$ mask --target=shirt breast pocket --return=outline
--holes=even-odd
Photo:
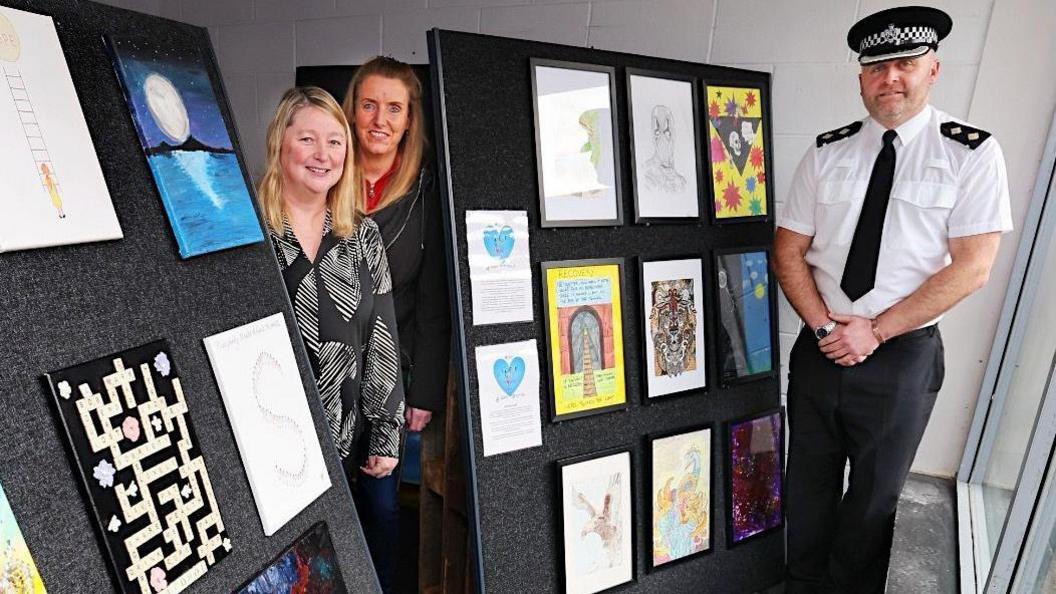
[[[856,222],[864,198],[867,182],[855,180],[824,181],[818,185],[815,211],[816,231],[815,240],[822,243],[849,244],[853,237]],[[827,237],[823,234],[832,233]]]
[[[947,228],[949,216],[957,198],[957,186],[950,184],[927,182],[902,182],[893,186],[886,220],[885,241],[890,248],[899,251],[915,251],[922,255],[935,256],[947,250]]]

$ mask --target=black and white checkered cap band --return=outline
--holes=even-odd
[[[895,46],[929,44],[938,43],[939,39],[938,33],[934,28],[925,26],[900,27],[890,24],[885,30],[863,38],[860,44],[859,53],[862,53],[871,48],[883,45],[891,45]]]

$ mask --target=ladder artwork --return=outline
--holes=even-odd
[[[42,185],[49,195],[52,204],[58,212],[59,218],[65,218],[57,175],[41,129],[23,77],[16,67],[7,65],[0,65],[21,123],[34,162],[35,168]]]

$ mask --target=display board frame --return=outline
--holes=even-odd
[[[327,521],[346,582],[362,592],[380,591],[336,450],[333,444],[272,245],[266,241],[182,260],[102,38],[106,35],[129,37],[149,36],[164,45],[186,44],[200,48],[224,121],[230,123],[231,140],[245,172],[242,145],[207,29],[88,1],[60,0],[0,0],[2,6],[52,16],[93,144],[108,147],[96,155],[125,237],[121,240],[3,253],[0,258],[6,281],[0,291],[4,312],[0,341],[13,347],[0,350],[0,452],[0,478],[48,591],[111,592],[117,587],[76,471],[63,443],[63,430],[42,374],[164,338],[179,364],[189,412],[213,485],[233,550],[194,583],[190,591],[223,592],[234,590],[316,521]],[[305,390],[316,436],[321,444],[332,487],[271,537],[264,535],[233,434],[201,338],[280,312],[284,313],[297,364],[298,376]]]
[[[619,161],[630,163],[625,69],[678,73],[699,81],[720,80],[771,89],[768,73],[575,47],[434,29],[429,32],[439,184],[442,195],[451,281],[454,349],[467,477],[467,516],[471,537],[472,564],[479,592],[557,591],[561,589],[560,533],[553,507],[559,491],[552,468],[557,460],[622,448],[632,450],[636,527],[634,591],[652,594],[699,589],[701,583],[714,584],[722,591],[760,591],[784,578],[784,531],[772,531],[732,551],[725,546],[725,518],[712,519],[712,551],[652,573],[645,565],[651,531],[643,528],[647,492],[643,445],[646,435],[711,424],[716,432],[723,422],[780,405],[780,384],[777,374],[751,382],[720,387],[711,354],[707,358],[707,390],[695,398],[659,398],[645,405],[642,401],[640,297],[636,258],[659,260],[697,254],[702,260],[705,283],[710,283],[714,249],[771,244],[774,236],[773,217],[726,225],[713,224],[709,217],[654,225],[627,223],[614,226],[546,227],[540,213],[531,63],[542,60],[601,65],[615,69]],[[543,446],[483,458],[475,366],[474,347],[537,338],[540,361],[546,361],[544,307],[539,278],[532,280],[534,320],[474,327],[465,220],[467,210],[527,210],[529,220],[532,275],[541,274],[539,262],[623,257],[627,265],[622,297],[627,403],[626,409],[554,423],[542,419]],[[712,447],[712,512],[720,515],[726,498],[720,487],[726,472]],[[624,166],[617,175],[623,188],[630,187],[632,170]],[[620,203],[624,213],[633,209],[633,196],[625,191]],[[704,291],[705,309],[715,310],[714,294]],[[706,335],[707,351],[715,352],[714,327]],[[502,122],[503,134],[494,134],[495,122]],[[532,555],[509,555],[508,551],[532,551]],[[772,146],[769,127],[764,129],[767,146]],[[548,398],[548,388],[540,387],[540,399]],[[768,211],[772,213],[772,193],[767,192]],[[705,324],[713,324],[711,312],[705,312]],[[769,119],[769,103],[761,107]]]

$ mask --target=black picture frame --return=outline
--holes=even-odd
[[[783,406],[732,419],[724,423],[723,432],[723,467],[725,478],[724,485],[725,503],[725,528],[727,549],[732,549],[782,529],[785,525],[786,491],[784,466],[786,442],[785,419],[785,411]],[[732,456],[731,431],[734,426],[759,419],[770,417],[776,414],[779,418],[778,447],[776,469],[779,482],[780,508],[779,519],[777,523],[762,530],[735,541],[734,531],[733,490],[734,471]]]
[[[714,422],[647,434],[645,440],[646,461],[645,466],[645,483],[649,486],[648,496],[644,504],[648,507],[649,529],[649,537],[647,541],[647,571],[651,573],[664,570],[691,560],[711,554],[715,549],[715,520],[716,512],[715,479],[716,431]],[[655,506],[653,500],[657,487],[653,482],[654,462],[654,452],[653,445],[655,441],[708,429],[709,448],[708,497],[708,548],[658,565],[654,564],[654,554]]]
[[[640,353],[641,393],[641,402],[647,406],[658,402],[681,397],[706,395],[711,389],[710,365],[713,357],[709,350],[711,331],[711,318],[706,311],[709,307],[709,281],[705,259],[702,254],[680,254],[662,257],[638,257],[637,262],[639,295],[641,299],[639,306]],[[700,316],[702,339],[698,349],[703,355],[698,357],[697,365],[702,366],[704,385],[652,396],[649,385],[651,358],[647,345],[646,336],[649,331],[648,314],[646,306],[645,266],[650,263],[674,261],[680,260],[697,260],[700,264],[700,302],[696,305],[701,309]]]
[[[623,201],[621,156],[622,150],[619,140],[619,119],[616,89],[616,68],[611,66],[531,57],[529,61],[532,97],[535,150],[539,206],[539,223],[542,228],[566,227],[621,226],[623,222]],[[613,188],[616,212],[616,217],[608,219],[552,219],[548,217],[545,192],[539,111],[537,71],[537,67],[544,67],[607,74],[609,82],[609,96],[612,134]]]
[[[739,384],[777,376],[780,367],[776,292],[777,288],[776,276],[769,270],[772,259],[772,249],[766,245],[719,249],[714,250],[712,261],[713,272],[711,280],[713,288],[714,346],[714,370],[720,386],[724,388]],[[721,293],[724,289],[722,277],[725,273],[722,266],[721,257],[750,253],[761,252],[766,253],[768,282],[767,287],[769,326],[770,360],[770,369],[741,376],[728,377],[725,373],[727,357],[732,355],[723,337],[729,335],[723,322],[723,301]]]
[[[705,148],[707,166],[704,177],[711,200],[707,206],[710,222],[714,225],[723,225],[759,222],[766,222],[774,220],[775,199],[771,174],[773,170],[773,158],[772,117],[770,101],[770,86],[768,77],[766,84],[761,84],[733,79],[706,79],[701,81],[703,113],[705,114],[702,133],[702,144]],[[758,90],[759,94],[764,145],[763,160],[765,179],[765,201],[766,213],[759,215],[732,217],[718,217],[714,202],[720,198],[714,191],[714,166],[711,133],[711,118],[709,113],[708,94],[708,87],[728,87]]]
[[[702,132],[700,112],[701,92],[700,79],[695,76],[677,73],[635,68],[626,68],[624,73],[627,96],[627,114],[629,151],[631,168],[630,175],[634,207],[634,222],[639,224],[703,222],[706,208],[710,207],[703,197],[711,195],[710,186],[704,182],[711,180],[705,174],[705,154],[702,150]],[[640,203],[641,193],[638,183],[637,173],[639,165],[639,159],[635,149],[634,134],[634,95],[631,80],[632,76],[646,77],[678,81],[688,83],[691,91],[693,141],[695,165],[692,172],[696,177],[698,212],[696,216],[680,217],[666,217],[642,216]]]
[[[565,487],[563,472],[564,468],[603,458],[626,453],[628,457],[629,482],[628,487],[630,504],[627,511],[630,515],[630,557],[631,580],[597,591],[593,594],[608,593],[629,590],[637,583],[639,576],[637,570],[637,534],[638,528],[635,515],[636,502],[635,491],[635,454],[633,446],[618,446],[594,452],[559,459],[554,462],[555,492],[557,500],[554,509],[557,531],[557,565],[561,570],[559,581],[561,592],[567,592],[567,573],[565,565],[566,547],[564,537],[565,524],[564,509],[564,491]]]
[[[619,352],[622,365],[617,365],[617,375],[622,374],[624,387],[622,403],[605,406],[581,411],[559,414],[556,402],[556,384],[559,379],[553,365],[554,348],[560,346],[552,344],[551,325],[559,321],[551,320],[549,290],[546,273],[551,269],[614,265],[618,266],[620,312],[618,317],[613,311],[613,337],[615,341],[616,331],[615,324],[619,322],[620,346],[624,347],[623,320],[626,281],[625,258],[602,258],[596,259],[549,261],[540,263],[540,279],[542,290],[544,325],[546,340],[546,367],[548,377],[550,421],[553,423],[620,410],[628,409],[629,401],[626,380],[626,359],[623,355],[625,350]],[[604,345],[601,345],[600,351],[604,352]],[[614,344],[614,358],[617,351]]]

